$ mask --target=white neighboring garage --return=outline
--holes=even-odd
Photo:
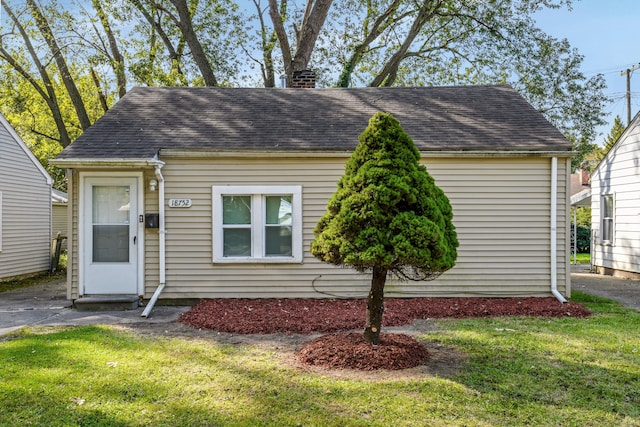
[[[593,240],[592,265],[597,272],[616,276],[640,278],[640,113],[633,120],[596,168],[591,177],[592,189],[591,195]]]
[[[0,280],[13,277],[48,271],[50,264],[52,198],[51,189],[52,179],[7,121],[0,113]]]

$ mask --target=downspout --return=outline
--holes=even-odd
[[[557,288],[557,180],[557,157],[551,157],[551,196],[550,221],[551,225],[550,236],[550,251],[551,253],[550,258],[551,269],[550,267],[551,281],[551,293],[562,303],[566,303],[567,301]]]
[[[164,178],[161,172],[162,165],[155,165],[155,174],[158,180],[158,193],[159,215],[159,284],[143,312],[140,316],[146,318],[150,313],[164,288],[166,283],[166,243],[165,238],[166,234],[165,225],[165,205],[164,201],[165,191],[165,185]]]

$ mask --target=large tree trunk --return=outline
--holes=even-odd
[[[260,4],[259,0],[253,0],[254,5],[256,8],[257,14],[260,24],[261,47],[262,51],[263,61],[260,65],[264,84],[265,87],[275,87],[275,71],[273,57],[273,51],[278,41],[278,37],[275,31],[271,31],[267,27],[264,21],[263,11]],[[286,15],[286,11],[287,1],[282,1],[280,7],[281,16]]]
[[[206,86],[218,86],[218,83],[210,63],[201,44],[193,27],[191,13],[185,0],[171,0],[178,13],[179,18],[178,25],[190,49],[195,62],[199,69],[204,80]]]
[[[370,291],[367,302],[366,317],[366,322],[364,334],[365,341],[375,345],[379,344],[379,338],[384,308],[383,304],[384,296],[384,287],[387,275],[387,269],[378,267],[374,267],[373,271]]]
[[[419,11],[404,41],[398,50],[392,56],[380,72],[374,79],[369,86],[375,87],[382,86],[392,86],[397,77],[397,73],[400,63],[404,60],[409,48],[422,29],[426,24],[434,15],[437,10],[442,6],[442,0],[437,1],[425,1]]]
[[[120,53],[116,39],[109,22],[108,17],[102,8],[100,0],[93,0],[93,5],[100,20],[107,37],[112,56],[111,61],[112,68],[116,77],[119,98],[122,98],[126,93],[126,77],[124,59],[123,55]]]
[[[84,130],[88,129],[91,125],[84,103],[71,74],[69,69],[46,18],[34,0],[27,0],[27,4],[35,20],[37,25],[51,52],[57,65],[63,83],[74,106],[81,128]]]
[[[279,41],[282,53],[285,72],[287,79],[287,86],[291,86],[293,73],[296,71],[302,71],[308,68],[308,65],[320,32],[324,24],[333,0],[307,0],[307,4],[300,28],[294,25],[296,32],[296,38],[295,53],[292,55],[291,49],[286,30],[284,26],[284,18],[278,4],[278,0],[269,0],[269,11],[272,22]]]

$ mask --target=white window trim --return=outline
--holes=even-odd
[[[212,231],[213,263],[301,263],[303,258],[302,243],[302,186],[270,185],[266,186],[256,185],[249,186],[212,186]],[[223,232],[222,217],[223,213],[222,200],[223,195],[249,195],[253,197],[292,195],[292,256],[264,256],[262,252],[264,245],[262,228],[264,227],[264,212],[260,209],[252,209],[252,247],[253,255],[249,257],[223,257],[223,241],[222,236]],[[260,252],[256,251],[260,248]]]
[[[600,230],[601,228],[600,237],[601,243],[602,245],[613,246],[615,241],[615,208],[616,206],[615,193],[607,193],[605,194],[601,194],[600,201]],[[611,217],[605,217],[607,218],[611,218],[611,239],[604,239],[604,224],[605,218],[604,214],[605,206],[605,197],[611,197],[612,201],[612,208]]]

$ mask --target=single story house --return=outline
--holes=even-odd
[[[592,268],[599,273],[640,279],[640,113],[632,121],[595,169],[591,177],[592,237]]]
[[[0,115],[0,279],[10,278],[48,271],[50,263],[51,235],[51,190],[52,180],[50,176],[1,113]]]
[[[68,297],[73,300],[95,295],[132,294],[155,302],[157,298],[366,297],[371,276],[322,263],[310,254],[313,231],[363,130],[374,112],[385,111],[395,115],[421,152],[429,172],[451,200],[460,245],[456,266],[432,282],[387,281],[386,295],[405,297],[430,296],[570,296],[569,180],[572,144],[511,87],[501,85],[460,87],[401,87],[338,89],[160,88],[136,87],[53,161],[67,170],[72,226],[69,243]]]

